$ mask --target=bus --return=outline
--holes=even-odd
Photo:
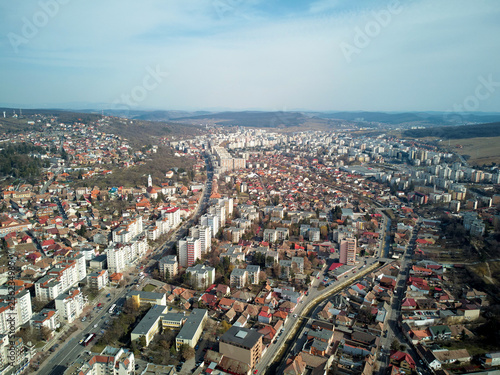
[[[109,309],[109,314],[112,314],[114,311],[116,307],[116,304],[113,304]]]
[[[83,346],[88,346],[90,342],[94,339],[96,335],[93,333],[92,333],[87,336],[87,337],[83,342]]]

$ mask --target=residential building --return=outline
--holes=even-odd
[[[92,356],[90,360],[82,365],[78,373],[80,375],[133,375],[135,372],[135,358],[133,352],[128,349],[122,348],[119,349],[114,347],[106,346],[100,354]]]
[[[175,255],[168,255],[160,259],[159,264],[159,268],[160,274],[164,276],[167,280],[174,277],[178,274],[178,270],[179,264],[177,260],[177,256]]]
[[[246,269],[248,276],[248,282],[251,284],[258,285],[260,281],[259,278],[260,270],[260,266],[256,265],[247,265]]]
[[[211,236],[214,237],[216,236],[220,228],[220,221],[218,216],[214,214],[211,214],[207,213],[203,215],[202,215],[200,219],[200,222],[202,226],[207,226],[211,228]]]
[[[232,326],[227,332],[220,337],[219,346],[219,352],[225,356],[247,364],[252,368],[254,367],[260,359],[262,354],[263,345],[262,343],[263,335],[253,330],[241,327]]]
[[[59,314],[61,320],[65,319],[64,320],[68,323],[72,323],[75,319],[79,317],[88,302],[87,297],[83,295],[79,288],[75,288],[61,294],[55,300],[55,307]]]
[[[246,269],[242,269],[236,268],[231,272],[230,279],[230,283],[231,287],[240,288],[242,288],[246,286],[248,282],[248,273]]]
[[[206,288],[210,285],[214,283],[215,279],[215,268],[207,266],[201,264],[197,264],[186,269],[186,273],[190,273],[191,281],[194,287],[199,288]]]
[[[340,246],[340,255],[339,259],[340,263],[350,265],[355,265],[356,261],[356,252],[357,248],[356,243],[357,242],[355,238],[350,238],[342,240],[341,239]]]
[[[196,261],[196,260],[201,258],[201,240],[189,237],[185,239],[178,241],[178,252],[179,262],[180,266],[185,267],[189,267],[193,265]]]
[[[191,227],[189,230],[190,237],[200,240],[201,252],[203,254],[209,251],[211,247],[211,240],[212,238],[211,227],[202,225],[198,225]]]
[[[90,273],[87,277],[87,282],[90,288],[98,290],[100,290],[107,286],[109,282],[109,279],[108,270],[101,270],[101,271]]]

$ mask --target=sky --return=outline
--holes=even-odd
[[[463,111],[500,112],[500,2],[496,0],[313,0],[106,0],[40,0],[36,1],[1,1],[0,6],[0,105],[26,108],[212,110],[400,111]]]

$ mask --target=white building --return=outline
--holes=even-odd
[[[93,355],[88,362],[84,363],[78,372],[81,375],[133,375],[135,372],[135,358],[133,352],[128,349],[120,348],[120,349],[108,346],[98,355]]]
[[[59,314],[57,310],[49,309],[43,309],[38,313],[33,315],[30,321],[30,325],[35,328],[38,329],[45,327],[50,330],[53,331],[60,327]]]
[[[186,269],[186,272],[189,272],[194,286],[200,288],[206,288],[210,285],[214,283],[215,277],[215,268],[199,264],[193,266]]]
[[[167,270],[168,272],[168,277],[171,278],[176,276],[178,272],[179,263],[178,263],[176,255],[169,255],[160,259],[159,264],[159,270],[161,274],[165,277],[167,276]]]
[[[79,288],[76,288],[62,294],[55,299],[55,307],[59,314],[61,320],[64,320],[71,324],[82,312],[84,308],[88,303],[87,299],[80,290]]]
[[[0,287],[0,309],[6,309],[5,313],[0,319],[1,320],[8,319],[6,321],[0,322],[0,327],[4,327],[1,329],[8,329],[7,325],[9,325],[8,320],[9,319],[14,320],[15,318],[15,324],[16,330],[22,325],[30,321],[32,314],[31,296],[28,290],[25,289],[24,286],[15,286],[12,292],[15,294],[10,294],[11,290],[5,284]],[[12,302],[14,302],[14,306],[12,306]]]
[[[207,252],[211,249],[211,240],[212,236],[211,229],[209,226],[200,225],[196,225],[196,226],[191,227],[189,231],[191,237],[195,238],[200,239],[201,245],[201,253],[203,254]]]
[[[136,236],[137,236],[143,232],[143,227],[142,216],[136,216],[138,217],[123,222],[121,225],[112,232],[112,236],[113,242],[120,243],[120,242],[124,243],[129,242]]]
[[[178,225],[179,225],[181,221],[180,212],[180,208],[178,207],[171,207],[164,210],[163,209],[162,217],[167,218],[170,224],[170,228],[174,228]]]
[[[214,214],[207,213],[203,215],[202,215],[200,219],[200,221],[201,225],[205,226],[209,226],[211,228],[211,232],[212,238],[216,236],[219,230],[220,226],[220,221],[218,216]]]
[[[109,279],[108,270],[101,270],[101,271],[90,273],[87,277],[87,282],[90,288],[100,290],[107,286],[109,282]]]

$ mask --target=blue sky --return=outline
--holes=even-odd
[[[394,1],[342,0],[186,0],[110,1],[41,0],[37,1],[5,2],[0,3],[0,104],[27,107],[180,109],[191,110],[208,109],[421,111],[469,110],[474,111],[500,111],[500,2],[493,0]]]

